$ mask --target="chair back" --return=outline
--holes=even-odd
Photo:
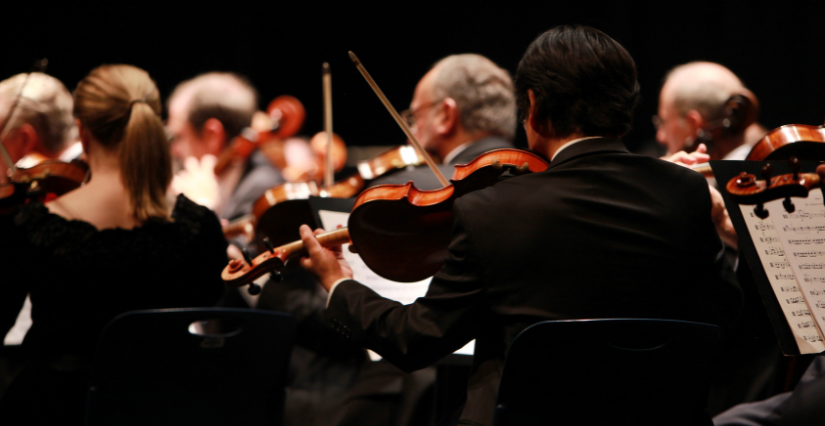
[[[705,409],[710,382],[711,362],[721,342],[720,328],[713,325],[673,320],[643,319],[591,319],[541,322],[530,326],[515,338],[508,351],[499,389],[494,422],[495,426],[536,425],[605,425],[609,424],[658,425],[713,425]]]
[[[181,425],[186,424],[209,425],[280,425],[282,421],[286,369],[294,339],[295,325],[293,318],[286,314],[245,309],[198,308],[134,311],[118,316],[105,328],[98,346],[87,401],[87,426],[130,425]]]

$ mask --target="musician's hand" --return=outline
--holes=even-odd
[[[210,155],[206,155],[199,161],[193,157],[189,157],[184,160],[184,169],[174,176],[171,186],[175,193],[179,194],[181,193],[195,202],[213,210],[219,205],[219,191],[217,179],[214,173],[214,168],[217,161],[216,157]]]
[[[328,292],[334,283],[340,279],[353,277],[352,270],[344,258],[340,245],[332,248],[325,248],[318,242],[315,236],[324,232],[320,228],[313,233],[307,225],[300,226],[300,233],[302,241],[309,255],[301,259],[300,264],[318,279]]]
[[[700,144],[694,152],[688,153],[684,151],[680,151],[670,156],[662,157],[663,160],[669,161],[684,166],[688,166],[709,161],[709,156],[707,153],[707,148],[705,144]]]
[[[738,238],[720,192],[715,188],[713,186],[709,185],[712,203],[712,219],[717,229],[718,233],[725,244],[735,249],[738,249]],[[823,173],[825,173],[825,168],[823,168]]]

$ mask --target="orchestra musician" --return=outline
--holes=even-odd
[[[38,156],[40,160],[53,159],[68,161],[78,157],[82,152],[81,145],[77,139],[77,131],[72,113],[72,97],[62,82],[51,76],[38,72],[29,73],[28,81],[23,88],[27,73],[19,74],[0,82],[0,123],[9,119],[3,139],[12,161],[23,167],[30,167],[40,162],[32,158]],[[20,99],[12,117],[7,117],[19,93]],[[30,154],[37,154],[30,156],[31,160],[24,163],[17,162]]]
[[[301,226],[302,240],[310,255],[300,261],[330,291],[326,313],[328,322],[343,338],[362,344],[408,372],[422,368],[476,339],[474,362],[465,403],[455,419],[461,424],[490,425],[506,348],[519,332],[536,321],[555,319],[621,317],[672,318],[728,325],[741,308],[741,294],[735,282],[729,281],[723,271],[722,245],[710,219],[711,201],[704,178],[695,172],[658,159],[630,154],[618,139],[628,132],[639,94],[635,64],[625,48],[599,30],[582,26],[560,26],[543,33],[528,48],[516,72],[515,90],[530,148],[553,160],[547,171],[510,178],[486,189],[463,196],[455,201],[453,234],[446,263],[432,281],[426,296],[407,306],[383,298],[354,280],[339,250],[322,248],[308,227]],[[706,424],[710,419],[701,406],[692,414]],[[683,419],[668,419],[669,424],[682,424]],[[677,273],[688,268],[692,274]]]
[[[146,71],[129,65],[105,65],[94,69],[75,89],[73,111],[91,172],[90,182],[46,204],[33,200],[19,209],[11,236],[3,241],[0,251],[4,266],[3,284],[0,288],[0,333],[8,331],[27,293],[31,293],[33,324],[22,343],[27,357],[26,367],[13,381],[0,400],[0,416],[5,424],[43,424],[84,425],[85,403],[95,349],[104,326],[116,316],[131,310],[212,306],[223,293],[220,272],[227,259],[225,242],[219,221],[212,212],[180,195],[172,206],[166,199],[172,176],[171,158],[161,117],[161,103],[157,87]]]
[[[29,74],[27,83],[25,73],[16,75],[0,82],[0,122],[9,121],[2,136],[5,147],[13,161],[20,167],[31,167],[41,160],[52,159],[68,161],[78,157],[82,152],[81,144],[77,139],[77,130],[72,112],[72,96],[61,81],[51,76],[37,71]],[[20,344],[31,323],[30,316],[31,303],[27,297],[16,324],[5,337],[5,344]],[[13,113],[15,117],[9,117],[13,105],[19,94],[19,101]],[[4,166],[2,157],[0,157],[0,165]]]
[[[724,119],[726,103],[731,96],[739,94],[752,94],[735,74],[720,64],[709,62],[692,62],[675,67],[669,71],[660,93],[658,115],[653,118],[657,129],[656,140],[668,150],[666,156],[670,157],[682,151],[702,153],[700,161],[715,160],[744,160],[752,147],[766,132],[757,122],[742,128],[737,128],[729,134],[723,134],[711,139],[712,127],[720,127],[718,121]],[[685,164],[694,164],[686,155],[684,159]]]
[[[184,194],[198,194],[191,198],[213,209],[221,219],[231,220],[251,213],[253,204],[266,190],[284,182],[281,173],[258,149],[245,161],[234,162],[218,177],[212,171],[215,159],[244,128],[251,126],[258,108],[256,91],[249,82],[236,74],[213,72],[201,75],[179,84],[168,99],[168,128],[173,137],[172,155],[183,162],[187,170],[177,175],[173,185]]]
[[[401,113],[422,147],[442,160],[440,168],[446,178],[452,176],[455,164],[466,164],[487,151],[502,148],[512,148],[511,143],[515,135],[516,117],[515,99],[510,74],[485,57],[477,54],[450,55],[438,61],[422,78],[417,85],[409,109]],[[425,164],[413,170],[394,174],[375,180],[371,186],[382,184],[402,184],[413,181],[418,189],[440,189],[441,184]]]

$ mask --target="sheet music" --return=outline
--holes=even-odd
[[[431,277],[415,283],[401,283],[389,280],[379,276],[369,269],[359,255],[350,252],[347,244],[342,247],[344,257],[352,269],[354,279],[360,283],[368,287],[383,297],[394,300],[406,305],[413,303],[416,299],[425,295],[428,289]],[[319,210],[320,219],[325,230],[335,230],[339,225],[347,226],[349,213]],[[454,353],[458,354],[473,355],[475,341],[472,341]],[[370,355],[373,360],[380,359],[380,356],[371,354]]]
[[[825,344],[821,330],[825,323],[825,269],[821,269],[825,261],[825,210],[823,206],[821,190],[811,190],[808,199],[793,198],[796,210],[792,215],[786,212],[780,199],[765,203],[764,208],[770,212],[770,216],[763,220],[756,216],[752,205],[739,205],[770,284],[788,322],[801,354],[825,352]],[[816,297],[821,290],[822,297]]]

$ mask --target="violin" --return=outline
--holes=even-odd
[[[793,157],[804,160],[820,160],[825,159],[825,126],[815,126],[795,124],[781,126],[771,131],[753,147],[746,159],[748,161],[760,161],[783,160]]]
[[[783,206],[787,213],[795,212],[795,206],[791,201],[790,197],[807,197],[810,190],[817,187],[821,187],[823,183],[817,173],[800,173],[801,167],[800,161],[795,158],[790,158],[789,163],[792,173],[777,176],[773,176],[773,166],[768,162],[761,170],[763,180],[758,180],[754,174],[743,172],[738,176],[733,178],[727,183],[726,188],[732,200],[740,204],[750,205],[755,204],[754,213],[757,217],[764,219],[768,217],[769,213],[764,207],[764,202],[784,198]]]
[[[325,248],[351,242],[350,250],[359,254],[370,269],[382,277],[399,282],[416,282],[433,275],[440,269],[446,258],[453,223],[452,208],[455,199],[465,194],[494,184],[505,171],[516,175],[547,170],[548,163],[536,154],[516,149],[498,149],[483,154],[468,164],[456,166],[450,185],[437,190],[418,190],[411,181],[402,185],[382,185],[367,189],[358,196],[348,222],[348,227],[318,235],[317,239]],[[291,259],[305,254],[302,242],[296,241],[276,248],[266,239],[267,251],[253,259],[230,261],[221,274],[225,284],[232,287],[240,287],[250,283],[265,273],[283,268]]]
[[[789,124],[772,130],[753,146],[745,161],[772,161],[793,158],[812,160],[817,160],[825,158],[825,126],[815,126],[795,124]],[[687,167],[700,173],[707,177],[715,177],[709,163],[699,163]]]
[[[215,175],[221,175],[232,162],[246,160],[256,149],[260,149],[274,165],[280,169],[288,167],[287,159],[283,149],[284,140],[296,134],[302,126],[306,116],[305,110],[301,102],[292,96],[284,95],[276,98],[270,103],[267,109],[268,122],[265,130],[257,131],[251,128],[247,128],[238,136],[233,139],[228,146],[218,157],[214,170]]]
[[[52,195],[60,196],[85,184],[91,177],[90,169],[86,163],[80,160],[73,160],[69,162],[54,160],[48,160],[29,168],[12,167],[9,182],[0,186],[0,215],[11,214],[28,199],[45,200],[47,195]]]
[[[294,239],[296,226],[287,218],[292,217],[301,218],[299,225],[306,221],[302,219],[308,215],[302,206],[284,206],[283,202],[293,200],[304,200],[312,196],[339,198],[347,198],[355,196],[363,189],[367,182],[399,169],[409,166],[416,166],[423,163],[424,159],[416,153],[415,148],[407,145],[391,149],[369,160],[358,162],[357,173],[337,182],[330,187],[324,188],[312,180],[303,182],[287,183],[271,188],[255,201],[253,208],[253,213],[235,220],[223,228],[226,239],[239,235],[245,235],[250,242],[254,238],[256,225],[260,227],[260,232],[276,244],[280,244]]]

